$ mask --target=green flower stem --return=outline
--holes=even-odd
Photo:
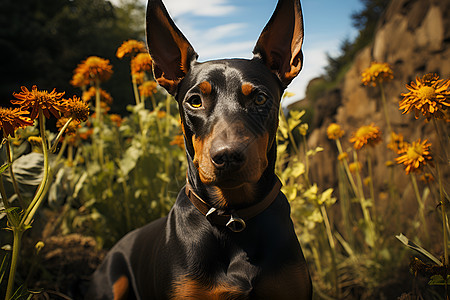
[[[374,190],[373,177],[372,155],[372,149],[368,149],[368,158],[367,156],[368,171],[370,180],[369,184],[370,196],[372,200],[373,210],[373,217],[376,223],[377,217],[376,206],[376,202]]]
[[[37,209],[40,205],[45,197],[45,193],[48,189],[49,177],[49,159],[48,146],[46,137],[45,132],[45,118],[41,109],[40,108],[39,115],[39,121],[40,133],[42,141],[42,147],[44,159],[44,170],[43,178],[35,195],[33,199],[25,212],[23,217],[19,225],[20,228],[25,228],[31,224],[32,220]]]
[[[101,109],[100,87],[100,82],[97,78],[95,82],[96,96],[96,106],[95,108],[97,124],[99,131],[99,137],[97,140],[98,154],[98,158],[100,166],[104,166],[103,147],[103,135],[102,130],[103,132]]]
[[[305,163],[305,171],[304,175],[306,182],[306,183],[308,187],[310,186],[309,175],[309,158],[307,152],[308,154],[308,147],[306,138],[306,134],[301,136],[303,137],[303,140],[304,149]]]
[[[383,85],[381,79],[380,81],[379,79],[378,84],[380,88],[381,95],[383,106],[384,113],[389,134],[393,133],[392,132],[392,129],[390,121],[388,114],[388,112],[386,98]]]
[[[360,198],[359,191],[357,187],[353,177],[350,171],[347,159],[344,159],[343,161],[345,172],[346,172],[351,185],[356,197]],[[341,139],[336,139],[336,143],[338,150],[339,154],[343,154],[344,153],[342,147],[340,140]]]
[[[6,295],[5,299],[7,300],[11,299],[14,289],[14,280],[17,267],[18,260],[21,247],[21,240],[24,230],[21,228],[13,228],[13,243],[12,256],[10,270],[7,287]]]
[[[290,128],[289,129],[289,124],[285,115],[283,111],[281,109],[281,117],[285,123],[287,128],[288,136],[289,136],[290,144],[291,144],[293,148],[295,153],[299,156],[300,156],[300,153],[298,148],[295,142],[295,140],[292,134],[292,132]]]
[[[364,196],[362,181],[361,179],[359,166],[358,168],[357,173],[357,180],[359,192],[360,197],[359,198],[360,203],[364,218],[372,235],[373,235],[374,241],[376,240],[376,232],[374,224],[371,217],[370,212],[368,208],[367,201]],[[358,163],[358,158],[356,150],[354,150],[353,153],[355,162]]]
[[[141,103],[138,90],[137,84],[135,79],[135,75],[134,74],[130,75],[132,76],[132,81],[133,89],[136,105],[139,105]]]
[[[2,202],[4,206],[5,209],[8,209],[10,207],[9,204],[6,193],[4,188],[3,181],[3,176],[4,175],[0,174],[0,194],[2,198]]]
[[[132,229],[131,215],[129,205],[130,194],[128,184],[127,186],[127,181],[123,175],[122,173],[122,185],[124,193],[124,201],[125,214],[127,225],[127,229],[130,230]]]
[[[323,221],[326,231],[330,248],[332,263],[333,281],[334,281],[336,297],[339,299],[340,298],[339,294],[338,275],[337,271],[336,252],[335,242],[334,240],[332,231],[327,213],[325,205],[320,205],[321,214],[322,214]]]
[[[159,110],[158,106],[157,108],[157,103],[155,98],[153,93],[151,96],[150,96],[153,108],[153,110],[156,114],[156,123],[158,131],[160,138],[162,135],[162,130],[161,126],[160,121],[157,114]]]
[[[6,139],[6,143],[5,145],[7,152],[7,162],[9,165],[9,170],[13,186],[15,192],[18,197],[19,203],[23,211],[26,207],[25,201],[23,199],[18,186],[13,170],[12,159],[12,153],[9,141],[9,139]]]
[[[67,140],[68,139],[64,139],[62,144],[55,161],[58,162],[60,161],[64,152],[66,148],[68,143]]]
[[[172,100],[171,96],[168,94],[166,98],[166,132],[165,131],[166,136],[169,136],[170,130],[170,119],[171,121],[170,115],[171,111],[170,108]]]
[[[448,147],[447,148],[449,138],[447,132],[442,132],[439,125],[438,124],[436,118],[432,118],[434,127],[437,135],[439,139],[440,147],[442,154],[445,166],[448,166],[450,162],[448,159],[447,151]]]
[[[448,267],[448,234],[447,229],[448,225],[447,208],[447,199],[445,199],[445,194],[442,181],[442,176],[439,164],[437,164],[438,179],[439,187],[440,201],[441,205],[443,228],[443,235],[444,251],[444,255],[443,264]]]
[[[424,205],[423,200],[420,194],[415,175],[412,173],[410,173],[410,175],[414,191],[419,207],[419,213],[420,219],[424,229],[423,232],[427,233],[428,232],[427,227],[426,218],[425,220]]]
[[[57,148],[57,146],[62,136],[67,128],[70,124],[73,119],[71,116],[61,129],[58,134],[53,145],[52,146],[50,150],[51,153],[55,153]]]

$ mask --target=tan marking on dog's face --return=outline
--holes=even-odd
[[[230,129],[236,131],[234,139],[229,141],[231,143],[241,143],[243,151],[244,162],[241,168],[231,173],[218,170],[214,165],[211,159],[210,151],[215,138],[225,126],[231,126],[218,122],[209,135],[201,138],[194,135],[192,138],[192,142],[194,149],[194,157],[193,162],[199,173],[200,179],[205,185],[214,185],[220,188],[236,188],[240,187],[244,184],[253,184],[258,181],[267,167],[268,163],[267,155],[269,138],[269,134],[265,133],[260,136],[255,136],[246,129],[244,125],[239,126],[235,124]]]
[[[123,300],[128,299],[129,285],[129,281],[127,277],[123,275],[118,280],[114,282],[113,287],[113,292],[114,300]]]
[[[253,92],[254,88],[253,84],[249,83],[244,83],[243,85],[242,83],[241,90],[243,95],[247,96],[251,94]]]
[[[200,91],[205,95],[210,95],[212,91],[212,87],[210,83],[208,81],[204,81],[199,84]]]
[[[215,176],[214,171],[214,166],[212,165],[209,153],[211,143],[209,137],[201,138],[197,137],[193,134],[192,141],[194,149],[194,157],[193,161],[194,165],[199,171],[200,180],[205,184],[211,184],[214,180]]]
[[[236,299],[245,296],[243,292],[239,287],[226,283],[222,282],[215,284],[206,284],[197,280],[191,278],[186,275],[183,276],[173,284],[173,286],[170,299],[208,299],[212,300],[229,299]]]

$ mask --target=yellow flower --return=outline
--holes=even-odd
[[[355,173],[360,171],[362,167],[361,164],[362,163],[357,162],[353,162],[349,164],[349,168],[350,172]]]
[[[157,83],[154,81],[145,81],[144,83],[139,86],[140,95],[143,97],[149,97],[155,93],[157,92]]]
[[[387,147],[397,153],[400,153],[404,148],[408,146],[408,143],[404,141],[404,138],[402,134],[397,134],[394,132],[392,132],[390,136],[390,141]]]
[[[111,76],[113,72],[112,67],[109,60],[105,59],[95,56],[90,56],[85,60],[80,63],[74,71],[74,75],[72,79],[71,84],[76,86],[85,85],[91,82],[97,80],[101,82],[107,81]]]
[[[125,56],[133,56],[137,54],[138,53],[146,52],[146,48],[144,43],[140,41],[134,40],[130,40],[123,42],[121,46],[117,49],[116,56],[120,59],[121,59]]]
[[[83,93],[82,97],[83,101],[88,102],[93,98],[96,96],[96,88],[94,87],[90,87],[87,91],[83,92]],[[99,88],[100,92],[100,101],[110,104],[111,104],[113,100],[111,95],[103,89]]]
[[[387,81],[393,79],[393,72],[390,67],[390,65],[386,63],[382,63],[372,62],[369,68],[365,69],[362,74],[361,82],[365,85],[371,84],[373,86],[377,86],[375,85],[379,82]]]
[[[348,154],[345,152],[342,153],[338,155],[338,159],[339,161],[346,160],[348,158]]]
[[[131,61],[131,70],[132,74],[135,74],[147,71],[150,71],[152,68],[152,60],[149,54],[147,53],[138,53]]]
[[[39,136],[31,136],[29,137],[28,138],[28,142],[33,146],[37,147],[41,147],[42,145],[42,138]]]
[[[403,152],[404,154],[397,158],[396,157],[397,164],[402,164],[406,166],[405,170],[408,175],[411,172],[420,172],[421,167],[422,167],[428,163],[432,164],[432,157],[430,154],[430,146],[432,145],[425,140],[422,143],[420,139],[418,141],[414,142],[406,148]]]
[[[328,127],[327,130],[327,134],[329,139],[331,139],[335,140],[343,136],[344,134],[344,132],[339,125],[335,123],[331,123]]]
[[[3,138],[8,136],[15,137],[15,129],[22,128],[28,126],[33,125],[33,121],[29,118],[22,115],[30,114],[28,111],[23,111],[18,108],[4,108],[0,107],[0,128],[2,128]]]
[[[375,146],[377,144],[381,141],[381,133],[380,129],[372,124],[371,125],[363,126],[359,128],[356,132],[352,134],[352,139],[351,137],[350,142],[354,143],[354,148],[357,150],[361,149],[366,144],[371,146]]]
[[[50,93],[45,90],[41,91],[37,90],[37,86],[33,85],[31,92],[24,86],[21,87],[22,92],[18,93],[13,93],[13,95],[17,100],[11,100],[11,103],[14,104],[20,105],[21,110],[27,110],[31,108],[32,110],[30,117],[33,120],[37,118],[40,109],[42,110],[45,117],[50,119],[50,112],[57,118],[61,118],[60,117],[59,111],[64,112],[65,106],[59,101],[65,92],[57,93],[54,88]]]
[[[445,114],[447,109],[450,105],[450,79],[446,79],[438,80],[439,76],[435,74],[427,74],[421,78],[416,77],[416,83],[411,82],[411,85],[405,85],[409,92],[400,94],[404,97],[400,102],[399,105],[400,110],[404,110],[403,113],[404,114],[414,111],[416,120],[419,117],[420,113],[425,116],[428,121],[432,118],[443,119],[447,118]]]

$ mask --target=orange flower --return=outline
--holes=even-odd
[[[430,183],[434,181],[434,178],[432,174],[428,173],[425,173],[418,179],[424,182],[425,183]]]
[[[70,135],[75,135],[78,129],[81,128],[80,123],[80,122],[76,120],[72,120],[69,124],[65,131],[65,134]],[[69,120],[69,118],[67,117],[62,117],[57,121],[56,125],[59,131],[60,131]]]
[[[160,119],[162,119],[166,117],[167,113],[164,111],[162,111],[158,110],[157,114],[157,118]]]
[[[80,138],[84,140],[87,140],[93,133],[93,129],[91,128],[82,132],[78,132]]]
[[[69,82],[75,87],[82,87],[88,85],[89,85],[90,82],[88,77],[86,77],[86,73],[81,71],[82,70],[78,68],[76,69],[71,81]]]
[[[394,132],[392,132],[390,136],[390,141],[387,147],[397,153],[401,153],[401,152],[404,148],[408,146],[408,143],[404,141],[404,138],[402,134],[397,134]]]
[[[74,71],[74,75],[71,83],[76,86],[79,86],[79,84],[85,85],[90,82],[98,80],[102,82],[107,81],[111,76],[113,72],[112,67],[109,60],[105,59],[95,56],[90,56],[85,60],[80,63]]]
[[[184,140],[183,135],[176,135],[170,143],[170,145],[176,145],[180,147],[182,149],[184,149],[185,145],[184,144]]]
[[[335,123],[332,123],[328,126],[327,131],[328,138],[334,140],[338,139],[344,135],[344,132],[339,125]]]
[[[21,110],[27,110],[32,108],[32,111],[30,117],[33,120],[37,118],[40,109],[42,110],[45,117],[50,119],[50,113],[52,113],[55,117],[59,119],[60,117],[59,111],[64,113],[65,109],[65,105],[59,101],[61,99],[65,92],[57,93],[54,88],[53,91],[49,93],[45,90],[39,92],[36,85],[33,85],[31,92],[26,87],[22,86],[21,88],[22,92],[18,93],[13,93],[13,95],[17,100],[11,100],[11,103],[16,104],[21,106]]]
[[[87,91],[83,92],[83,93],[82,97],[83,101],[88,102],[96,95],[96,88],[94,87],[90,87]],[[100,92],[100,101],[110,104],[111,104],[113,100],[111,95],[103,89],[99,88]]]
[[[114,123],[115,123],[117,127],[120,127],[123,120],[122,119],[120,115],[116,114],[110,114],[109,117],[110,115],[110,120]]]
[[[152,60],[149,54],[147,53],[138,53],[131,61],[131,70],[132,74],[140,73],[141,72],[150,71],[152,68]]]
[[[144,43],[140,41],[134,40],[129,40],[124,42],[123,42],[121,46],[117,49],[116,55],[119,59],[123,58],[125,56],[132,56],[132,57],[138,53],[145,52],[146,52],[146,48]]]
[[[446,111],[450,105],[450,79],[440,80],[438,75],[429,73],[423,76],[422,78],[416,77],[416,83],[411,82],[411,85],[405,85],[409,92],[400,94],[404,97],[400,102],[399,105],[400,110],[404,110],[403,113],[404,114],[414,111],[416,120],[419,117],[420,113],[425,116],[428,121],[433,117],[439,119],[446,119]]]
[[[350,142],[354,143],[354,148],[357,150],[361,149],[366,144],[371,146],[375,146],[377,144],[381,141],[381,133],[379,128],[374,126],[372,123],[371,125],[363,126],[359,128],[356,132],[352,134],[352,139],[351,137]]]
[[[73,117],[75,121],[76,120],[80,122],[83,122],[87,120],[89,113],[89,108],[87,104],[79,98],[78,97],[74,95],[73,98],[70,98],[65,101],[66,108],[67,110],[65,114],[66,117]]]
[[[157,83],[154,81],[145,81],[144,83],[139,86],[140,95],[143,97],[149,97],[153,95],[153,94],[157,92]]]
[[[432,164],[432,157],[430,153],[430,149],[431,143],[427,143],[427,140],[424,140],[422,143],[420,139],[418,141],[414,142],[402,151],[405,153],[396,159],[398,164],[402,164],[406,166],[405,170],[408,175],[411,172],[420,172],[422,167],[428,163]]]
[[[393,79],[393,73],[388,63],[382,63],[372,62],[369,68],[365,69],[362,74],[361,82],[365,85],[371,84],[373,86],[377,86],[375,85],[379,82],[388,81],[388,80]]]
[[[22,115],[29,114],[29,111],[23,111],[18,108],[4,108],[0,107],[0,128],[2,128],[3,138],[8,136],[15,137],[15,130],[19,128],[23,128],[27,126],[33,125],[33,121],[29,118]]]
[[[145,76],[145,72],[140,72],[136,73],[131,75],[133,75],[132,78],[133,82],[137,84],[142,84],[144,82]]]

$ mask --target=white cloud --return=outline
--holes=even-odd
[[[228,0],[182,0],[184,1],[176,0],[165,0],[164,3],[173,18],[176,18],[186,14],[191,14],[197,16],[223,16],[231,13],[235,11],[236,7],[228,3]]]
[[[242,31],[242,30],[248,25],[244,23],[231,23],[223,25],[217,26],[207,30],[203,33],[202,34],[206,37],[207,37],[209,41],[216,41],[225,38],[227,38],[239,35]]]
[[[235,42],[223,44],[204,44],[199,46],[197,50],[200,56],[200,60],[218,59],[225,58],[252,58],[252,50],[254,46],[255,42],[253,41],[243,41],[241,42]]]

